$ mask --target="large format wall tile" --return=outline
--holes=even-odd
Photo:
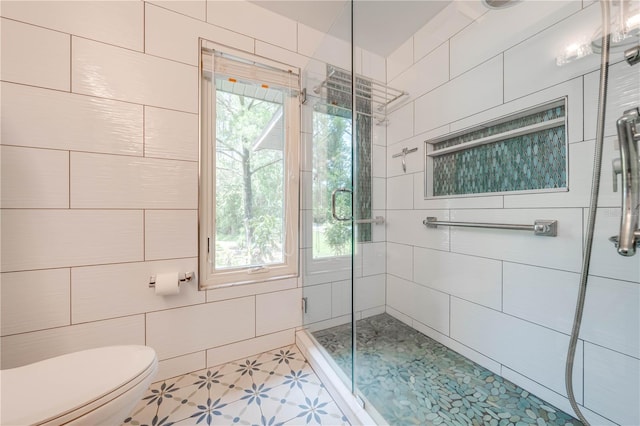
[[[599,346],[586,343],[584,352],[585,360],[585,405],[620,424],[629,425],[640,424],[640,406],[638,402],[640,398],[640,360],[607,349]]]
[[[71,314],[73,324],[135,314],[162,310],[205,302],[205,294],[197,290],[197,282],[185,283],[180,286],[180,291],[179,295],[163,296],[156,295],[154,289],[149,287],[150,276],[166,273],[176,274],[176,280],[178,273],[197,272],[197,259],[193,258],[148,262],[141,262],[72,268],[71,275]]]
[[[289,290],[262,294],[256,296],[256,335],[258,336],[300,326],[302,321],[301,310],[302,289],[297,288]]]
[[[2,144],[78,151],[120,154],[141,156],[143,152],[143,106],[128,103],[7,83],[2,83],[2,115],[1,120]]]
[[[142,1],[122,1],[4,1],[2,5],[2,16],[86,38],[139,51],[143,50],[144,5]]]
[[[503,103],[503,59],[501,54],[429,92],[415,101],[415,134],[421,133],[447,124]]]
[[[0,148],[1,165],[0,170],[1,178],[0,207],[5,208],[67,208],[69,204],[69,152],[60,151],[4,146]]]
[[[255,337],[255,297],[246,297],[226,301],[209,303],[149,313],[146,314],[146,334],[147,344],[155,349],[160,360],[174,357],[186,353],[195,352]]]
[[[451,70],[452,76],[456,76],[530,37],[546,27],[561,20],[567,16],[580,10],[581,6],[580,0],[566,0],[568,1],[524,2],[515,7],[491,10],[456,35],[451,38]],[[519,46],[515,48],[526,52]]]
[[[569,341],[569,336],[548,329],[460,299],[452,298],[451,305],[451,337],[510,368],[564,395],[565,391],[564,374],[565,358]],[[574,382],[578,401],[582,401],[582,346],[578,345],[574,370]]]
[[[149,107],[144,107],[145,116],[144,125],[144,156],[149,157],[194,161],[198,161],[199,145],[199,115],[165,109]]]
[[[198,164],[192,162],[96,154],[71,153],[71,208],[144,208],[167,209],[197,209],[197,194]]]
[[[144,315],[131,316],[81,324],[8,336],[2,338],[2,369],[12,368],[28,364],[72,352],[105,346],[116,345],[145,345]]]
[[[200,47],[199,42],[200,37],[222,45],[250,52],[254,52],[254,40],[248,37],[211,24],[187,17],[147,3],[145,10],[145,53],[197,66],[199,62]],[[166,31],[169,26],[174,31]],[[177,3],[186,3],[179,0]]]
[[[143,260],[143,211],[121,210],[104,211],[92,210],[29,210],[11,209],[2,212],[2,272],[126,262]]]
[[[151,260],[175,258],[198,257],[198,210],[147,210],[145,213],[145,260]]]
[[[582,249],[582,209],[546,209],[541,211],[532,209],[528,210],[522,209],[494,209],[492,210],[455,210],[451,212],[451,221],[520,224],[533,225],[535,219],[558,220],[558,235],[554,237],[535,236],[532,232],[494,229],[460,228],[451,228],[451,251],[460,253],[547,267],[576,272],[580,270]]]
[[[1,284],[0,288],[2,305],[1,314],[1,335],[5,335],[28,332],[42,329],[70,325],[70,269],[50,269],[44,270],[9,273],[4,273],[0,276]]]
[[[425,249],[415,247],[413,253],[414,281],[422,285],[498,310],[502,308],[502,267],[499,261],[435,250]]]
[[[194,113],[198,113],[198,67],[188,65],[84,39],[72,37],[72,91],[76,93],[161,107]]]
[[[180,14],[185,15],[204,21],[206,20],[206,16],[207,0],[153,0],[149,2],[152,3]]]
[[[70,39],[69,35],[6,19],[1,19],[2,65],[0,72],[0,80],[67,91],[70,91]],[[7,6],[3,2],[3,9]],[[20,39],[20,43],[15,42]]]

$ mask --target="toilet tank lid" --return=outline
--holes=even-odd
[[[2,409],[1,417],[3,424],[37,424],[82,407],[88,403],[113,393],[132,380],[145,373],[157,363],[156,353],[152,348],[138,345],[110,346],[70,353],[12,369],[2,370],[0,374]]]

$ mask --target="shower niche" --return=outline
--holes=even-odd
[[[425,141],[425,198],[445,198],[495,194],[564,191],[568,191],[567,120],[567,99],[565,97],[495,119],[491,121],[434,139]]]

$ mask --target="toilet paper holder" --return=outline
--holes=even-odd
[[[179,273],[178,276],[179,281],[179,285],[184,283],[193,281],[195,278],[195,272],[189,272],[187,273]],[[153,288],[155,287],[156,279],[156,275],[151,275],[150,278],[149,284],[149,288]]]

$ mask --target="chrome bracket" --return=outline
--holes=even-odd
[[[541,236],[553,236],[553,237],[557,236],[557,220],[535,220],[534,225],[534,235]]]

